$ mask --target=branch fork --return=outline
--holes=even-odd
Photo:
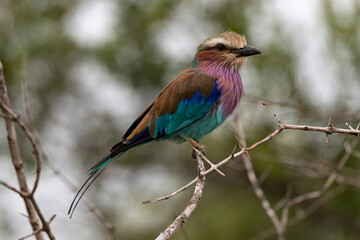
[[[157,240],[167,240],[180,228],[184,225],[189,217],[195,209],[197,207],[198,203],[199,202],[202,195],[205,183],[205,168],[203,160],[203,155],[198,149],[194,149],[196,150],[195,152],[196,158],[198,165],[198,175],[196,179],[196,183],[194,193],[187,205],[180,215],[174,220],[172,224],[168,226],[166,230],[159,235],[156,239]]]

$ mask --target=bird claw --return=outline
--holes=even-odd
[[[203,156],[205,156],[205,146],[204,146],[200,144],[198,145],[200,146],[195,147],[195,145],[192,151],[192,156],[195,160],[197,155],[197,154],[196,150],[200,151]]]
[[[192,152],[192,156],[195,160],[197,154],[195,150],[196,149],[202,153],[202,155],[206,156],[205,155],[206,146],[205,148],[205,146],[199,143],[193,139],[191,138],[187,138],[187,140],[195,149],[194,148]]]

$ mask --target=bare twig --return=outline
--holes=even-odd
[[[289,208],[292,204],[285,203],[281,220],[276,216],[275,211],[271,207],[264,194],[253,170],[248,154],[249,151],[270,140],[281,133],[284,130],[290,130],[313,131],[323,132],[326,134],[338,133],[351,135],[360,136],[360,131],[358,128],[354,129],[343,129],[334,127],[330,118],[327,127],[320,127],[304,125],[300,125],[284,124],[276,114],[271,111],[267,104],[263,104],[273,113],[278,122],[278,126],[275,131],[271,133],[264,138],[255,143],[249,147],[244,147],[237,153],[232,152],[230,156],[215,164],[210,165],[210,168],[205,171],[204,174],[205,175],[217,169],[231,160],[242,155],[247,168],[248,176],[254,187],[256,193],[268,215],[273,222],[279,239],[284,239],[284,235],[288,222],[289,224],[288,215]],[[153,202],[168,199],[178,193],[183,191],[200,179],[197,177],[183,187],[171,194],[157,199],[144,202],[145,203]],[[339,176],[337,171],[336,175],[330,175],[332,181],[324,184],[327,189],[335,179]],[[309,195],[306,199],[310,196],[310,198],[319,197],[318,193],[309,193]],[[346,161],[344,160],[339,162],[340,170]],[[300,200],[294,200],[294,203]],[[286,196],[285,200],[289,198]]]
[[[328,162],[317,163],[309,160],[307,155],[305,155],[301,152],[295,149],[290,147],[283,143],[280,143],[280,141],[274,141],[282,146],[289,149],[302,158],[302,161],[288,161],[280,159],[278,161],[293,168],[293,170],[303,175],[315,178],[328,178],[333,172],[334,167]],[[358,176],[360,175],[360,171],[356,171],[349,169],[344,166],[342,170],[343,173],[338,173],[335,181],[340,184],[344,184],[355,187],[360,189],[360,180]],[[278,203],[279,206],[273,208],[277,209],[285,203]],[[349,176],[351,174],[356,177]],[[352,149],[352,156],[354,152]]]
[[[290,206],[287,204],[286,203],[285,205],[282,212],[281,221],[282,227],[285,229],[287,229],[287,226],[289,214],[289,210]],[[288,202],[291,197],[292,191],[292,187],[288,187],[284,198],[285,202],[285,203]]]
[[[8,118],[8,116],[2,113],[0,113],[0,117],[3,118]]]
[[[304,210],[301,215],[299,215],[295,216],[288,220],[288,225],[287,223],[288,228],[294,226],[312,214],[317,210],[328,203],[330,201],[341,194],[348,189],[348,187],[343,185],[340,185],[340,186],[334,189],[329,191],[323,196],[318,199]],[[276,234],[276,230],[275,227],[270,227],[272,228],[267,229],[253,237],[249,240],[261,240],[266,239],[275,234]]]
[[[4,118],[7,132],[10,151],[12,162],[15,169],[18,182],[20,188],[20,192],[25,193],[29,193],[29,191],[23,166],[23,162],[20,155],[19,146],[18,147],[16,132],[14,124],[12,120],[8,118]],[[0,106],[4,114],[8,114],[7,108],[8,110],[10,107],[10,102],[7,94],[7,90],[3,73],[3,67],[0,61]],[[41,229],[39,221],[36,215],[36,211],[33,204],[29,198],[23,197],[24,202],[29,216],[29,220],[33,230],[35,233],[39,229]],[[41,240],[44,238],[40,232],[35,235],[37,240]]]
[[[29,98],[28,93],[27,74],[26,67],[26,60],[27,59],[23,58],[22,75],[22,90],[24,105],[29,126],[30,130],[31,130],[32,134],[30,141],[34,143],[38,150],[33,152],[39,152],[47,166],[53,171],[54,175],[58,177],[63,183],[69,187],[72,191],[77,192],[78,188],[58,169],[55,166],[48,157],[43,148],[40,139],[39,135],[33,123],[31,114]],[[111,239],[116,240],[117,238],[115,232],[115,228],[111,222],[106,219],[102,211],[97,207],[95,203],[85,196],[83,197],[84,201],[88,208],[90,212],[92,212],[95,216],[105,227],[109,234]],[[38,173],[40,170],[38,167],[36,171]],[[33,186],[37,186],[37,182],[35,182]],[[39,174],[37,174],[37,181],[38,179]],[[33,192],[37,189],[33,188]],[[29,139],[29,134],[27,134],[27,135]],[[26,125],[22,123],[24,126]]]
[[[199,180],[199,176],[198,176],[195,178],[190,182],[172,193],[165,196],[160,197],[155,199],[149,200],[148,200],[141,203],[145,204],[166,200],[176,195],[181,192],[186,190],[187,188]],[[217,169],[215,165],[204,156],[198,149],[194,148],[192,149],[204,160],[208,162],[211,167],[214,167],[214,169]],[[220,175],[224,176],[226,175],[219,170],[217,170]]]
[[[275,131],[271,133],[262,139],[250,146],[242,149],[236,153],[233,153],[229,156],[216,164],[215,164],[205,171],[205,175],[206,175],[213,171],[217,168],[217,169],[224,165],[231,160],[238,157],[263,144],[269,141],[278,135],[284,130],[293,130],[308,131],[312,131],[323,132],[329,134],[336,133],[359,136],[360,130],[356,129],[352,130],[333,127],[329,126],[325,127],[320,127],[305,125],[298,125],[286,124],[282,123],[280,119],[275,115],[279,123],[279,124]],[[190,182],[178,190],[169,195],[152,200],[145,201],[144,203],[154,202],[162,200],[168,199],[176,194],[185,190],[197,181],[197,177]]]
[[[25,239],[35,235],[41,232],[42,231],[46,231],[46,229],[44,227],[43,225],[43,227],[37,230],[32,233],[18,239],[21,240],[25,240]],[[46,225],[50,225],[50,224],[56,216],[55,214],[54,214],[47,223]]]
[[[256,195],[261,202],[262,206],[266,212],[268,216],[272,222],[276,230],[278,237],[279,240],[285,240],[284,236],[286,229],[280,221],[275,212],[271,206],[261,187],[259,182],[257,178],[248,153],[247,151],[246,154],[243,154],[242,157],[247,174],[249,180],[252,185],[253,188]],[[241,126],[237,129],[238,133],[238,142],[242,149],[246,149],[246,144],[245,135],[243,131]]]
[[[3,103],[1,101],[0,105],[4,112],[9,115],[9,117],[19,125],[29,140],[31,144],[33,149],[33,153],[35,157],[36,163],[36,176],[32,190],[30,194],[34,194],[38,185],[40,177],[41,167],[39,152],[36,145],[35,140],[31,132],[17,114],[9,107]]]
[[[151,203],[160,201],[169,199],[170,198],[181,192],[186,190],[187,188],[195,183],[196,183],[199,178],[197,177],[195,178],[187,184],[177,190],[172,193],[165,196],[150,200],[144,201],[143,204]]]
[[[352,152],[359,142],[359,138],[353,140],[349,147],[345,142],[344,146],[345,150],[344,154],[337,165],[335,169],[328,177],[323,186],[320,190],[301,195],[289,200],[282,203],[284,205],[281,223],[283,227],[287,227],[286,226],[288,222],[290,227],[291,226],[296,224],[308,216],[315,211],[320,207],[321,207],[324,201],[320,201],[315,204],[310,205],[310,207],[300,213],[295,217],[289,220],[288,219],[289,207],[302,203],[304,201],[316,198],[320,198],[327,193],[329,189],[332,184],[338,177],[339,173],[346,163],[352,154]],[[272,229],[269,229],[260,234],[253,239],[264,239],[275,233],[279,234],[276,226]],[[349,187],[341,185],[336,191],[341,193]],[[286,196],[285,199],[289,199],[289,196]]]
[[[341,159],[340,160],[336,168],[330,175],[327,179],[322,188],[319,190],[305,194],[299,196],[290,200],[287,204],[287,205],[292,206],[300,203],[304,201],[320,197],[322,195],[328,190],[339,174],[339,172],[343,167],[349,158],[350,158],[352,151],[356,146],[359,142],[359,139],[355,139],[351,144],[351,148],[347,151],[345,153]]]
[[[195,152],[196,150],[200,155],[204,161],[205,160],[210,166],[210,167],[214,167],[215,171],[219,173],[221,175],[225,177],[225,174],[217,168],[216,168],[215,164],[214,164],[202,154],[201,153],[200,151],[195,148],[193,148]]]
[[[327,134],[337,133],[346,134],[357,136],[360,136],[360,130],[354,129],[347,129],[332,127],[333,126],[320,127],[304,125],[298,125],[286,124],[282,124],[281,128],[284,129],[295,130],[308,131],[312,131],[323,132]]]
[[[21,196],[25,195],[24,194],[14,187],[5,182],[1,180],[0,179],[0,184],[12,191],[20,195]]]
[[[262,205],[273,224],[274,224],[278,237],[279,240],[283,240],[284,236],[285,230],[278,217],[277,217],[275,212],[271,206],[264,193],[258,181],[256,176],[252,165],[250,160],[246,154],[243,154],[242,156],[244,163],[245,167],[247,171],[248,178],[252,185],[254,189],[256,195],[259,199],[260,200]]]
[[[198,177],[193,195],[186,207],[183,211],[166,230],[159,235],[156,239],[157,240],[166,240],[170,238],[179,228],[183,226],[191,214],[195,209],[202,195],[205,183],[205,175],[204,173],[205,169],[202,156],[200,155],[202,155],[199,150],[195,152],[196,156],[196,159],[198,163]]]

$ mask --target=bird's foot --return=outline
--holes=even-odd
[[[206,148],[204,145],[202,145],[198,142],[191,138],[187,138],[187,140],[194,148],[198,150],[205,156],[205,152]],[[196,151],[193,149],[192,154],[192,156],[195,160],[196,158]]]

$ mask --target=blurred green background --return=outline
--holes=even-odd
[[[355,127],[360,119],[360,2],[356,0],[246,0],[156,1],[124,0],[38,1],[0,0],[0,55],[13,108],[26,120],[21,91],[21,80],[27,77],[32,115],[46,153],[57,168],[80,187],[87,175],[86,171],[120,139],[132,122],[157,95],[163,86],[190,64],[198,44],[210,36],[229,29],[246,35],[249,44],[260,49],[262,54],[248,59],[248,63],[242,73],[246,94],[233,117],[223,126],[201,141],[207,148],[207,157],[215,163],[230,155],[235,144],[234,127],[241,123],[250,145],[275,130],[277,123],[272,115],[261,103],[266,101],[285,123],[326,126],[330,115],[336,127],[347,128],[345,121]],[[183,209],[192,193],[192,188],[167,201],[144,205],[140,202],[170,193],[196,177],[196,163],[191,158],[191,146],[187,143],[179,145],[168,142],[155,142],[129,151],[108,169],[86,193],[104,212],[106,217],[115,225],[118,239],[154,239]],[[290,189],[293,197],[320,189],[326,180],[326,170],[331,171],[345,152],[343,145],[356,138],[336,134],[329,136],[329,143],[325,145],[325,135],[319,133],[285,131],[275,139],[250,152],[256,173],[263,178],[262,187],[271,204],[276,205]],[[236,159],[222,168],[226,178],[214,173],[207,176],[204,194],[196,210],[182,229],[172,239],[277,239],[275,235],[260,234],[273,226],[250,185],[241,159]],[[287,229],[286,239],[360,239],[360,203],[359,185],[334,183],[315,212]],[[67,218],[67,210],[75,194],[44,163],[40,184],[35,196],[47,218],[57,215],[51,226],[57,239],[111,239],[103,226],[90,212],[82,201],[72,219]],[[19,213],[25,212],[22,200],[9,190],[0,187],[0,239],[16,239],[31,232],[27,219]],[[10,160],[4,124],[0,122],[0,178],[16,186],[16,179]],[[342,173],[354,182],[359,182],[360,155],[358,146]],[[19,141],[29,180],[33,179],[34,162],[29,144],[19,131]],[[289,216],[295,218],[318,200],[314,199],[290,209]]]

